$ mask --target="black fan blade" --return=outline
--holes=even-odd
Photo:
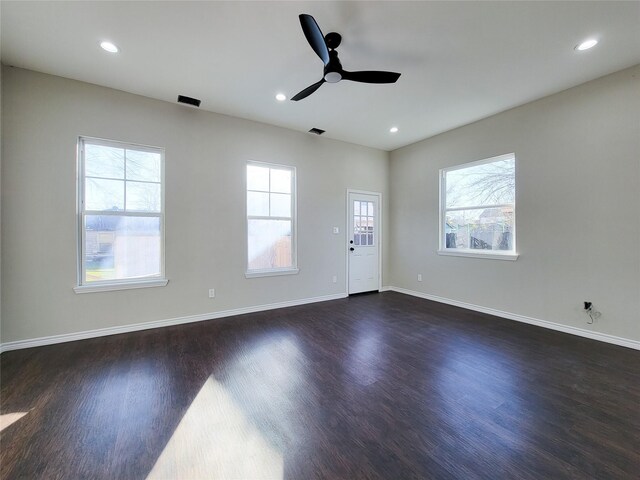
[[[401,73],[381,71],[362,71],[352,72],[342,71],[342,79],[366,83],[382,84],[389,83],[395,83],[401,75]]]
[[[318,89],[325,82],[324,77],[323,79],[316,83],[306,88],[290,99],[293,101],[297,101],[305,98],[310,95]]]
[[[317,55],[321,58],[326,66],[329,62],[329,51],[327,47],[322,33],[314,18],[310,15],[306,14],[300,14],[299,17],[303,32],[310,45]]]

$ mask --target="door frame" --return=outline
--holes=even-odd
[[[349,200],[350,194],[364,194],[378,197],[378,240],[377,244],[378,256],[378,292],[382,291],[382,271],[383,219],[382,196],[382,192],[377,192],[347,188],[346,192],[345,207],[346,205],[345,218],[345,280],[346,296],[349,297],[349,265],[350,261],[349,250],[349,236],[353,233],[349,231],[350,217],[350,209],[351,205]]]

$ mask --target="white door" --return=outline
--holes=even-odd
[[[348,242],[348,294],[379,290],[379,266],[380,244],[379,211],[380,195],[352,192],[348,192],[348,228],[346,237]]]

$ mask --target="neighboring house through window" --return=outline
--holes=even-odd
[[[512,153],[479,161],[442,169],[440,173],[440,191],[441,199],[440,222],[440,254],[516,260],[517,256],[516,252],[515,221],[515,154]]]
[[[296,213],[295,168],[287,166],[248,161],[246,169],[246,177],[247,195],[246,199],[247,227],[247,277],[297,273],[296,250]]]
[[[82,137],[79,141],[79,173],[78,177],[79,223],[79,260],[77,292],[164,285],[168,282],[164,277],[164,194],[163,175],[164,149]]]

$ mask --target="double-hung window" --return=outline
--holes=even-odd
[[[247,198],[246,202],[247,224],[247,277],[297,273],[296,254],[296,196],[295,167],[255,162],[248,162],[246,169]]]
[[[482,258],[491,258],[517,260],[515,228],[515,154],[507,154],[496,157],[440,170],[440,248],[438,253],[446,255],[471,256]]]
[[[94,291],[166,285],[167,281],[164,276],[164,149],[82,137],[79,140],[78,211],[79,242],[78,285],[75,289],[77,293]]]

